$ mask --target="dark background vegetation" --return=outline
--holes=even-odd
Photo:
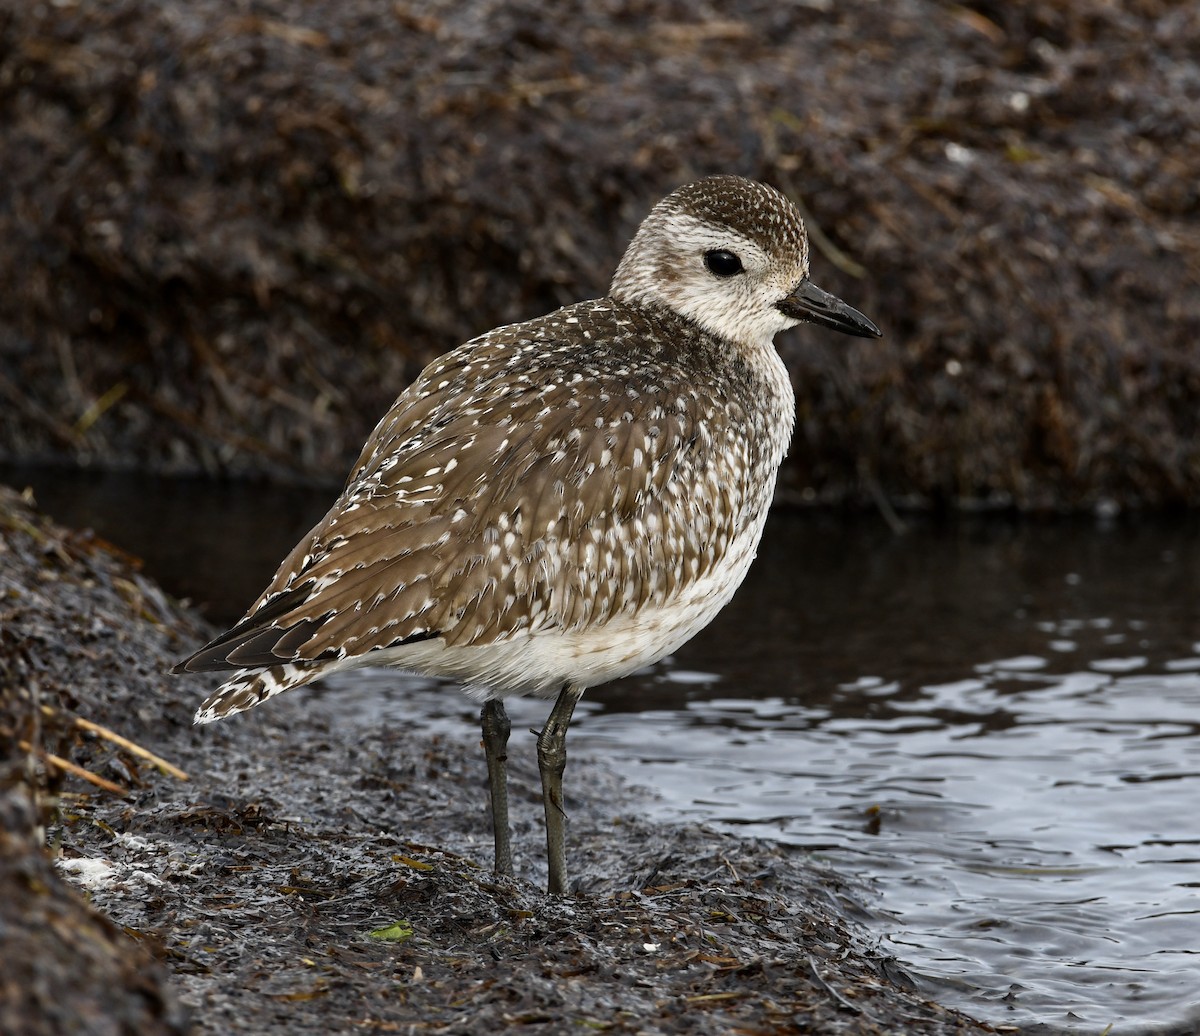
[[[491,327],[601,292],[632,230],[654,201],[680,182],[708,172],[736,172],[776,183],[804,206],[815,238],[814,280],[871,314],[886,331],[883,342],[852,342],[811,329],[780,340],[798,390],[798,427],[783,488],[795,500],[1065,508],[1186,504],[1197,501],[1200,302],[1200,10],[1193,4],[1067,0],[960,4],[927,0],[696,4],[665,0],[427,3],[374,0],[118,0],[38,4],[3,0],[0,24],[0,458],[304,479],[339,479],[388,403],[431,356]]]

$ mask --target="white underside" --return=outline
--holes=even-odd
[[[661,606],[644,608],[633,614],[620,616],[599,627],[576,631],[548,630],[515,636],[507,641],[478,646],[449,647],[437,641],[426,641],[349,658],[324,668],[323,672],[362,667],[386,666],[460,682],[467,694],[479,700],[514,695],[555,696],[567,683],[583,689],[625,676],[672,653],[708,625],[733,596],[755,556],[766,515],[736,536],[723,564],[688,587],[682,595]]]
[[[203,703],[195,715],[195,723],[209,723],[257,705],[276,695],[333,672],[364,667],[387,667],[456,681],[475,700],[525,695],[551,698],[568,685],[582,690],[629,674],[672,653],[710,623],[738,589],[755,555],[766,518],[766,500],[760,503],[761,514],[735,536],[724,559],[713,571],[691,584],[677,597],[659,606],[647,606],[599,626],[575,631],[554,628],[516,635],[507,640],[484,645],[448,647],[436,639],[317,663],[283,662],[276,666],[238,670]]]

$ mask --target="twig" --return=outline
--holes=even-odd
[[[91,732],[148,761],[170,775],[182,781],[189,781],[189,777],[185,772],[147,749],[100,725],[78,716],[70,716],[72,723],[81,729]],[[43,705],[42,710],[45,715],[50,716],[56,715],[56,711],[52,707]]]
[[[76,422],[73,430],[77,436],[81,436],[87,433],[93,425],[127,393],[129,386],[124,382],[119,382],[109,389],[89,406]]]
[[[794,188],[786,192],[798,209],[804,222],[809,237],[815,247],[832,263],[844,272],[857,279],[863,279],[867,273],[866,268],[851,257],[826,235],[812,213],[804,203],[802,198]],[[784,182],[788,179],[780,172],[777,176],[787,189],[791,184]]]
[[[857,279],[863,279],[867,273],[866,268],[850,256],[826,235],[804,202],[803,198],[783,166],[777,142],[774,121],[768,120],[762,127],[764,153],[772,167],[772,173],[778,185],[796,206],[801,215],[813,246],[841,270]],[[793,121],[781,117],[783,113],[775,113],[779,121]]]
[[[858,466],[859,474],[865,484],[869,494],[887,525],[893,534],[902,535],[908,531],[908,525],[896,512],[884,492],[878,480],[865,461],[861,459]]]
[[[720,858],[729,870],[734,881],[740,883],[741,879],[736,869],[730,860],[723,853]]]
[[[18,747],[25,752],[34,752],[45,761],[61,769],[80,777],[89,782],[114,794],[124,796],[128,794],[128,789],[105,779],[82,767],[45,750],[39,747],[35,748],[27,741],[18,741]]]
[[[835,1000],[842,1006],[853,1013],[859,1014],[863,1013],[863,1009],[859,1006],[852,1003],[825,981],[819,972],[813,957],[809,954],[808,963],[813,977],[820,986]]]

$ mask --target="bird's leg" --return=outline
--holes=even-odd
[[[501,698],[488,699],[483,706],[481,716],[482,739],[487,763],[494,832],[495,856],[495,873],[511,876],[513,872],[509,828],[507,774],[507,744],[512,727]]]
[[[542,783],[547,835],[548,891],[552,894],[564,894],[567,890],[566,862],[564,830],[565,814],[562,795],[562,780],[566,759],[566,734],[574,709],[582,694],[582,689],[567,684],[559,694],[544,728],[537,736],[537,754]]]

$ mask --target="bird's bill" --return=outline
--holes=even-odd
[[[815,323],[848,334],[861,337],[881,337],[882,333],[876,325],[863,314],[833,295],[819,288],[805,277],[792,292],[777,304],[777,308],[787,316],[797,320]]]

